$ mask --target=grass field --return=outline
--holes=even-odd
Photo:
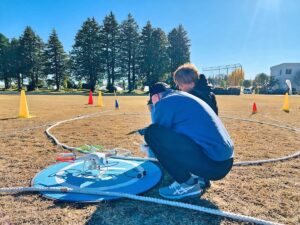
[[[130,149],[136,156],[144,156],[139,152],[139,148],[135,143],[141,143],[141,137],[133,135],[129,137],[124,134],[133,130],[146,126],[150,121],[146,105],[147,97],[119,97],[120,110],[114,110],[114,97],[104,97],[105,107],[101,109],[94,106],[87,105],[87,96],[43,96],[35,95],[27,96],[30,114],[36,116],[30,119],[17,119],[19,107],[19,96],[13,95],[0,95],[0,187],[27,186],[36,173],[55,162],[55,154],[65,151],[54,145],[47,137],[44,132],[48,124],[82,115],[108,110],[110,111],[94,117],[60,125],[52,130],[53,134],[62,142],[72,146],[81,146],[85,144],[101,145],[107,148],[120,147]],[[36,195],[6,195],[0,196],[0,224],[152,224],[241,224],[238,222],[188,210],[124,199],[118,201],[95,204],[71,204],[55,202]],[[225,179],[213,183],[211,188],[200,198],[184,200],[185,202],[260,218],[286,224],[300,224],[300,158],[287,161],[257,166],[235,167]],[[221,116],[227,116],[251,119],[288,126],[300,128],[300,96],[290,96],[290,113],[281,112],[284,96],[255,96],[258,109],[258,114],[251,115],[253,96],[247,95],[240,96],[217,96],[220,115],[235,144],[235,161],[255,160],[279,157],[290,154],[300,149],[300,138],[298,133],[272,126],[229,119]],[[158,197],[158,187],[144,194],[148,196]],[[170,177],[166,175],[160,186],[171,183]]]

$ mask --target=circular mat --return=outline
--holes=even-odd
[[[40,172],[32,179],[32,187],[59,187],[80,188],[91,191],[100,191],[119,192],[133,194],[140,194],[154,187],[160,180],[162,176],[162,173],[160,169],[156,164],[149,161],[140,161],[128,160],[109,158],[107,166],[103,166],[100,171],[98,170],[88,169],[89,165],[84,165],[84,161],[79,159],[71,163],[67,162],[59,163],[48,167]],[[48,198],[62,201],[83,202],[98,202],[104,200],[110,200],[119,198],[117,197],[64,193],[58,193],[42,192],[42,195]]]

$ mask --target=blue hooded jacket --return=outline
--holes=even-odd
[[[218,161],[223,161],[234,157],[234,148],[233,143],[227,131],[219,118],[211,108],[210,106],[200,99],[190,94],[179,91],[168,91],[163,94],[161,99],[157,102],[153,108],[151,115],[153,123],[169,128],[178,133],[185,135],[194,141],[203,148],[204,153],[213,160]]]

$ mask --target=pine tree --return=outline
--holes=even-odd
[[[42,55],[44,45],[40,37],[34,33],[34,31],[30,28],[32,27],[26,27],[24,32],[20,39],[20,47],[21,55],[22,63],[21,61],[22,72],[25,76],[26,77],[30,79],[30,84],[28,88],[28,90],[34,90],[37,88],[39,79],[41,77],[42,73],[42,63],[43,65],[42,58],[43,60]]]
[[[92,91],[94,91],[97,80],[101,77],[101,73],[103,72],[103,67],[101,63],[101,55],[100,32],[100,27],[94,18],[88,18],[83,24],[81,28],[76,35],[75,40],[75,44],[73,45],[73,49],[71,53],[72,65],[75,76],[78,80],[84,79],[89,82],[89,86]]]
[[[145,84],[149,86],[151,85],[151,81],[152,69],[151,64],[152,66],[152,45],[151,47],[152,41],[151,42],[152,36],[152,34],[154,30],[149,20],[146,25],[143,27],[140,38],[139,53],[139,65],[141,77],[145,80]]]
[[[11,88],[10,87],[11,79],[10,75],[9,60],[9,50],[10,46],[9,39],[2,34],[0,32],[0,79],[4,80],[5,85],[5,89]]]
[[[158,28],[153,31],[151,39],[151,62],[150,66],[151,70],[150,85],[152,85],[157,82],[165,79],[165,75],[169,72],[169,68],[170,60],[167,52],[168,42],[167,37],[162,29]]]
[[[17,81],[18,86],[18,90],[21,90],[23,84],[23,80],[21,74],[21,57],[20,46],[20,42],[18,39],[14,38],[11,40],[10,47],[10,51],[9,55],[10,55],[9,59],[10,63],[10,71],[12,78],[16,79]]]
[[[45,73],[48,74],[53,75],[53,79],[55,84],[56,84],[56,90],[59,91],[63,81],[66,75],[67,60],[67,56],[60,41],[59,40],[56,32],[54,28],[53,30],[46,45],[46,49],[45,50],[44,55],[46,59],[45,68]]]
[[[138,26],[131,14],[129,14],[127,20],[123,21],[123,22],[120,27],[120,42],[122,43],[120,47],[120,51],[119,55],[120,63],[122,74],[127,74],[128,86],[128,91],[130,92],[134,89],[136,88],[136,78],[138,66],[137,67],[138,59],[137,61],[138,55],[138,49],[139,39]]]
[[[177,26],[179,27],[173,29],[168,35],[168,39],[169,43],[168,52],[170,59],[170,70],[171,74],[169,78],[169,81],[174,85],[172,77],[173,72],[181,65],[185,63],[190,62],[190,41],[187,35],[187,33],[184,29],[182,25]]]
[[[118,60],[119,38],[119,26],[113,13],[111,11],[110,14],[104,18],[103,24],[103,28],[101,30],[101,40],[103,52],[102,58],[104,59],[105,63],[105,73],[107,78],[109,91],[112,92],[114,91],[114,82],[118,75],[119,66],[118,65]]]

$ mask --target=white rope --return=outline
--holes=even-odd
[[[49,138],[50,138],[54,141],[56,145],[60,146],[66,149],[73,150],[71,151],[77,150],[81,150],[80,148],[72,147],[69,146],[65,144],[59,142],[59,140],[52,134],[51,134],[50,130],[55,127],[63,123],[67,123],[68,122],[82,119],[86,118],[90,118],[94,116],[99,116],[97,115],[105,113],[108,112],[112,111],[110,110],[105,110],[107,111],[103,111],[96,113],[86,115],[78,116],[74,118],[69,119],[57,122],[51,126],[46,129],[46,131],[45,131]]]
[[[14,188],[0,188],[0,193],[5,193],[9,194],[25,192],[52,192],[84,194],[92,195],[109,196],[125,198],[146,202],[148,202],[165,205],[183,208],[190,209],[201,212],[210,214],[224,217],[234,219],[234,220],[245,221],[252,223],[266,225],[278,225],[279,223],[272,222],[248,216],[241,215],[229,212],[204,207],[190,204],[186,203],[167,200],[150,197],[140,196],[131,194],[116,192],[98,191],[94,191],[86,189],[73,189],[65,187],[56,188],[52,187],[34,188],[36,187],[16,187]]]
[[[257,120],[248,119],[235,117],[221,116],[219,117],[227,119],[239,120],[242,121],[251,122],[267,125],[273,126],[281,128],[290,130],[298,132],[300,132],[300,128],[296,128],[294,127],[281,125],[272,123],[264,122]]]
[[[241,166],[258,165],[267,163],[271,163],[276,162],[283,161],[298,157],[300,156],[300,150],[290,155],[285,156],[277,158],[269,159],[258,160],[252,161],[247,161],[237,162],[232,165],[236,166]],[[300,132],[300,129],[292,127],[280,125],[272,123],[264,122],[256,120],[247,119],[234,117],[222,116],[222,118],[229,119],[244,121],[249,122],[257,123],[261,124],[268,125],[285,129],[297,132]]]
[[[107,110],[99,113],[96,113],[82,116],[78,116],[78,117],[66,120],[60,121],[47,128],[46,133],[55,143],[57,145],[69,150],[80,150],[80,148],[72,147],[65,144],[59,142],[57,138],[50,132],[51,129],[63,123],[81,119],[88,118],[111,111],[112,110]],[[242,166],[259,165],[263,164],[288,160],[300,156],[300,150],[292,154],[278,158],[250,161],[246,161],[236,162],[232,165],[234,166]],[[291,130],[296,132],[300,132],[300,129],[281,125],[254,120],[232,117],[225,116],[221,116],[222,118],[229,119],[251,122],[268,125],[285,129]],[[153,158],[134,157],[124,156],[113,156],[113,158],[123,159],[134,160],[147,160],[155,162],[157,162],[157,159]],[[109,114],[104,114],[107,115],[111,115]],[[119,114],[117,115],[121,115],[123,114]]]
[[[237,220],[255,223],[258,224],[278,224],[272,222],[251,217],[213,209],[203,207],[180,202],[171,201],[149,197],[146,197],[124,193],[114,192],[92,191],[81,189],[57,188],[47,188],[21,187],[19,188],[1,188],[0,193],[32,192],[48,191],[49,192],[64,192],[84,194],[100,195],[120,197],[128,198],[136,200],[149,202],[190,209],[215,215],[231,218]],[[46,133],[57,145],[70,150],[79,150],[79,148],[71,147],[65,144],[59,142],[58,139],[49,131],[54,127],[64,123],[72,121],[91,117],[96,115],[101,114],[112,110],[107,110],[99,113],[82,116],[66,120],[60,121],[54,124],[47,129]],[[250,161],[240,162],[234,163],[235,166],[258,165],[258,164],[274,162],[290,159],[296,157],[300,156],[300,151],[299,151],[291,155],[279,158],[254,161]],[[239,120],[264,124],[291,130],[299,132],[299,129],[268,123],[252,120],[239,118],[229,117],[223,117],[223,118]],[[114,156],[114,158],[126,159],[131,160],[142,160],[157,161],[157,159],[153,158],[132,157],[124,156]]]

